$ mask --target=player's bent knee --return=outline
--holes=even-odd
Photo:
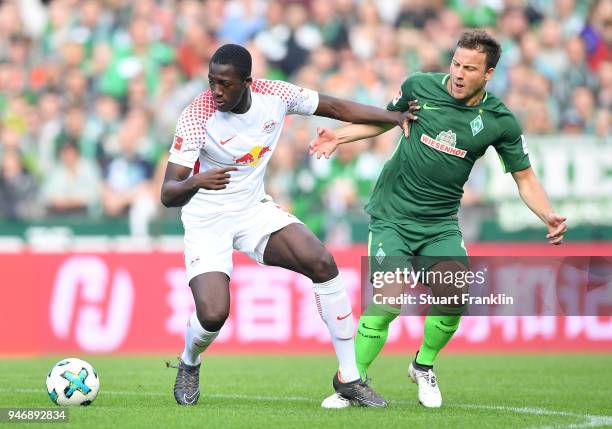
[[[229,308],[224,305],[218,305],[202,304],[197,306],[196,312],[201,326],[206,330],[210,332],[215,332],[220,330],[229,316]]]
[[[203,323],[201,322],[202,326],[206,331],[213,332],[217,332],[222,328],[224,324],[227,319],[227,317],[213,315],[209,318],[205,319]]]
[[[338,275],[338,270],[333,257],[326,249],[322,251],[312,255],[308,259],[308,265],[307,270],[312,281],[316,283],[320,283],[328,281],[334,278]]]

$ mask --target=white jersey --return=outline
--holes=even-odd
[[[239,170],[230,172],[230,183],[224,190],[208,190],[200,189],[182,209],[183,219],[224,212],[240,211],[265,198],[264,177],[266,166],[278,142],[284,123],[285,116],[289,114],[312,115],[318,107],[319,99],[317,92],[282,81],[257,80],[252,81],[251,90],[252,105],[245,114],[218,111],[211,90],[206,90],[193,100],[185,109],[179,118],[170,154],[169,161],[193,169],[193,174],[219,167],[236,166]]]

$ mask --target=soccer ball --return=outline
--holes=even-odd
[[[100,384],[98,375],[93,367],[86,361],[76,358],[66,358],[57,363],[49,372],[46,381],[47,391],[52,401],[58,405],[88,405],[92,403],[98,394]]]

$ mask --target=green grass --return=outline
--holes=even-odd
[[[196,407],[180,407],[175,404],[172,394],[175,370],[165,368],[163,357],[91,356],[85,358],[99,371],[101,390],[94,404],[88,407],[70,408],[70,423],[59,427],[109,428],[114,427],[154,428],[288,427],[292,428],[343,427],[382,429],[387,427],[418,428],[503,427],[522,428],[557,427],[612,427],[612,355],[576,355],[450,355],[439,358],[436,369],[444,400],[443,408],[434,410],[425,409],[416,402],[416,386],[409,382],[406,372],[409,357],[382,355],[371,368],[372,385],[391,402],[387,410],[357,408],[338,410],[324,410],[320,408],[321,399],[332,393],[331,383],[335,362],[333,356],[232,356],[210,355],[205,361],[201,383],[202,396]],[[59,356],[34,359],[0,359],[0,407],[53,407],[45,389],[45,376]]]

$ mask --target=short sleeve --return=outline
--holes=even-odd
[[[310,115],[314,114],[319,104],[319,96],[317,92],[310,89],[297,86],[287,82],[275,80],[264,80],[258,79],[253,81],[251,88],[255,93],[268,94],[280,97],[286,106],[287,114]]]
[[[389,102],[387,106],[387,110],[394,111],[401,111],[403,112],[408,110],[408,104],[411,99],[413,99],[412,92],[412,82],[414,78],[412,75],[403,82],[397,94],[394,99]]]
[[[500,158],[504,172],[509,173],[522,170],[526,168],[530,167],[530,163],[527,146],[524,135],[521,128],[516,119],[512,116],[505,127],[501,137],[493,144]]]
[[[294,88],[294,95],[292,99],[290,99],[287,105],[288,114],[311,115],[316,111],[319,103],[319,96],[317,91],[289,84]]]
[[[206,129],[206,122],[212,115],[216,109],[210,92],[207,91],[198,97],[188,106],[184,110],[179,117],[171,147],[169,161],[186,167],[193,168],[205,143]]]

